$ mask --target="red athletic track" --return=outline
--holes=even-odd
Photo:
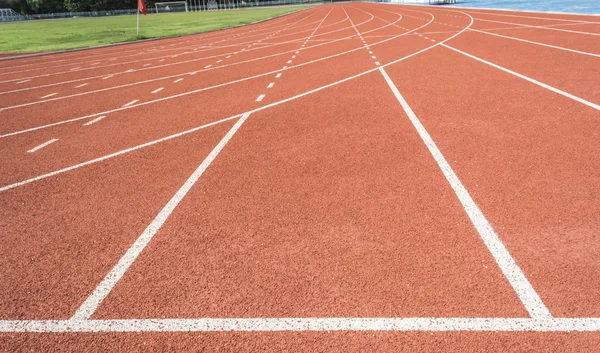
[[[319,6],[251,26],[189,36],[0,62],[0,233],[0,351],[94,350],[355,351],[516,351],[595,351],[600,344],[600,159],[600,17],[360,3]],[[206,318],[224,319],[207,329]],[[169,322],[136,319],[191,319]],[[268,320],[299,318],[283,324]],[[388,327],[386,317],[400,320]]]

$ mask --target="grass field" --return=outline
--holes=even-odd
[[[136,16],[116,16],[110,17],[36,21],[0,24],[0,53],[17,52],[37,52],[70,49],[136,40]],[[296,11],[306,7],[301,6],[291,7],[253,9],[207,12],[193,12],[140,16],[140,38],[156,38],[160,37],[201,32],[254,22]]]

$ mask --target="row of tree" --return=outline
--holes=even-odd
[[[10,8],[22,14],[33,14],[52,13],[73,12],[97,11],[108,10],[131,9],[137,7],[137,0],[0,0],[0,8]],[[170,0],[145,0],[147,7],[152,8],[155,2],[166,1]],[[221,0],[219,2],[226,2],[229,0]],[[250,2],[253,0],[244,0]]]

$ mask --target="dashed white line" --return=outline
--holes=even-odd
[[[145,67],[152,65],[149,63],[144,65],[142,66]]]
[[[157,93],[163,90],[165,88],[161,87],[151,92],[152,94]]]
[[[215,63],[219,63],[223,61],[222,60],[219,60]]]
[[[269,89],[273,87],[275,83],[273,82],[269,83],[270,84],[266,87]]]
[[[372,59],[376,59],[376,56],[372,56]]]
[[[226,59],[231,58],[231,55],[227,56],[226,55]]]
[[[53,93],[40,97],[42,98],[40,99],[42,99],[46,98],[51,97],[58,94],[57,92]]]
[[[122,106],[125,107],[126,107],[134,104],[138,102],[140,100],[134,100],[130,102],[125,104],[125,105]]]
[[[292,60],[290,60],[286,62],[288,63],[286,64],[291,64],[292,62]]]
[[[109,75],[107,76],[102,78],[102,80],[105,80],[113,77],[115,75]]]
[[[70,71],[74,71],[79,69],[82,67],[77,67],[70,69]]]
[[[258,102],[262,101],[265,96],[265,94],[261,94],[261,96],[260,94],[256,100],[256,102]]]
[[[296,58],[295,54],[294,56],[293,54],[292,59]]]
[[[283,73],[279,73],[274,77],[276,78],[280,78],[282,74]]]
[[[380,66],[380,62],[376,61],[375,64],[378,66]]]
[[[88,126],[93,124],[107,117],[105,116],[102,116],[98,117],[88,122],[83,124],[83,126]]]
[[[36,151],[49,145],[59,140],[57,139],[52,139],[48,141],[29,150],[26,152],[31,153],[36,152]]]
[[[79,85],[74,87],[75,88],[80,88],[85,86],[89,84],[90,83],[84,83]]]
[[[207,65],[203,68],[207,69],[211,67],[213,65]]]
[[[183,79],[184,78],[180,78],[174,81],[173,82],[173,83],[177,83],[182,81]]]
[[[21,80],[23,81],[16,82],[16,84],[20,84],[25,83],[31,81],[31,79],[27,79],[25,80]]]

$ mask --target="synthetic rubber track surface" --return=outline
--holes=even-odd
[[[2,351],[94,350],[359,351],[515,351],[595,351],[600,344],[600,145],[600,17],[360,3],[319,6],[246,27],[169,39],[0,62],[0,252],[0,347]]]

